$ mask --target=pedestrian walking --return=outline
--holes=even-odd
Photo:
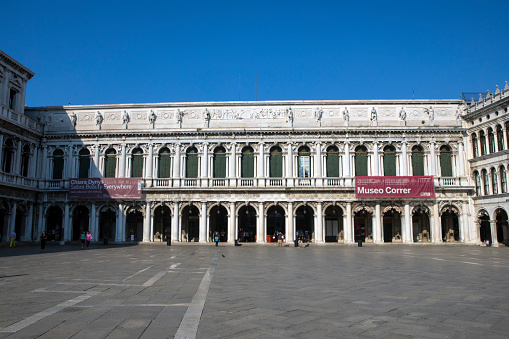
[[[88,230],[85,236],[86,244],[87,251],[89,248],[89,246],[92,239],[92,236]]]
[[[216,247],[218,246],[219,238],[219,232],[216,231],[214,234],[215,245]]]
[[[14,247],[15,249],[16,245],[15,243],[16,239],[16,234],[14,230],[10,233],[10,247]]]
[[[45,232],[42,232],[40,239],[41,243],[41,251],[39,252],[44,253],[47,240],[47,237]]]
[[[85,239],[86,235],[84,230],[80,236],[80,241],[82,250],[83,249],[85,244]]]

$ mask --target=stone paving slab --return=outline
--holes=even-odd
[[[94,246],[88,251],[75,246],[47,246],[47,253],[40,254],[37,246],[24,245],[13,249],[0,246],[0,338],[173,338],[179,330],[188,337],[209,338],[307,338],[311,337],[402,338],[509,338],[509,247],[494,248],[463,246],[387,246],[367,245],[361,248],[353,246],[312,246],[305,248],[266,246],[241,246],[179,245],[170,247],[159,244],[142,244],[134,246]],[[197,332],[182,332],[183,320],[191,309],[193,304],[191,323],[196,320]]]

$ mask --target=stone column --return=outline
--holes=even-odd
[[[258,172],[258,186],[260,187],[264,187],[265,185],[265,161],[264,156],[265,158],[264,149],[264,143],[260,141],[259,146],[259,154],[258,165],[259,165]]]
[[[23,140],[19,139],[17,141],[17,148],[16,153],[14,156],[14,170],[11,174],[20,175],[22,152],[22,141]]]
[[[3,147],[4,149],[3,140],[3,134],[0,133],[0,162],[3,158]],[[2,112],[2,111],[1,107],[0,110],[0,116]],[[0,100],[1,98],[2,92],[1,94],[0,92]],[[0,167],[0,170],[2,170],[4,169]],[[1,106],[1,102],[0,104]]]
[[[458,144],[458,165],[459,167],[458,172],[458,176],[462,177],[463,176],[465,175],[464,156],[464,151],[463,142],[460,141]]]
[[[442,243],[442,239],[440,217],[439,212],[438,203],[433,204],[433,213],[432,222],[433,220],[432,238],[433,242],[438,243]]]
[[[436,162],[435,153],[435,145],[434,141],[431,141],[430,144],[430,158],[429,167],[430,165],[429,171],[430,175],[437,176],[435,163]]]
[[[8,235],[14,230],[15,230],[16,219],[17,203],[18,202],[13,202],[13,204],[11,210],[11,216],[9,225],[9,229],[7,231],[7,235]],[[11,238],[9,237],[5,237],[9,239]]]
[[[173,205],[172,218],[173,218],[171,228],[171,241],[174,242],[180,242],[179,231],[180,227],[179,224],[179,202],[175,202]]]
[[[92,203],[91,206],[91,211],[89,217],[89,229],[86,231],[88,231],[92,234],[93,238],[93,239],[97,240],[98,234],[96,228],[96,207],[94,203]]]
[[[229,163],[229,173],[228,177],[230,178],[230,186],[233,187],[236,185],[236,149],[237,145],[235,142],[231,144],[231,149]]]
[[[31,178],[36,178],[37,174],[37,163],[41,160],[39,159],[38,158],[38,147],[34,145],[31,146],[32,150],[33,148],[32,154],[29,161],[30,163],[30,169],[28,173],[28,177]],[[2,145],[1,140],[1,135],[0,138],[0,145]],[[0,154],[0,160],[1,158],[1,152]]]
[[[264,220],[265,220],[264,213],[263,202],[259,202],[258,205],[257,226],[257,242],[260,243],[265,243],[266,241],[265,229]]]
[[[292,147],[293,147],[292,143],[288,143],[287,146],[287,153],[286,170],[287,186],[289,187],[293,187],[293,181],[294,183],[293,176],[293,151]]]
[[[203,142],[203,149],[201,161],[201,169],[202,187],[207,187],[208,185],[208,175],[209,177],[208,170],[209,163],[208,146],[209,144],[205,142],[204,144]],[[200,241],[201,243],[201,238]]]
[[[383,243],[381,228],[381,209],[380,202],[376,202],[375,209],[375,217],[376,221],[374,226],[376,231],[377,232],[373,232],[376,234],[376,239],[375,243]]]
[[[236,219],[237,221],[235,210],[235,203],[230,201],[229,206],[230,214],[229,212],[228,232],[228,243],[233,243],[235,239],[238,239],[238,230],[236,224]]]
[[[200,243],[204,243],[208,242],[208,231],[209,227],[208,226],[207,209],[207,205],[206,201],[202,201],[204,202],[201,202],[201,216],[200,214],[201,219],[199,227],[199,241]]]
[[[323,219],[322,202],[318,202],[317,205],[316,225],[316,236],[317,234],[316,241],[318,243],[324,243],[324,229],[323,231],[324,226]]]
[[[146,204],[146,208],[144,224],[143,233],[143,242],[148,242],[150,241],[151,221],[152,217],[151,216],[151,202],[147,201]]]
[[[344,177],[348,178],[345,182],[345,186],[349,186],[351,185],[351,181],[350,176],[351,178],[350,165],[350,145],[348,141],[346,141],[344,146],[345,148],[345,153],[344,157],[345,157],[343,172],[344,172]]]
[[[409,243],[413,242],[412,232],[411,225],[411,220],[410,207],[408,203],[409,202],[405,202],[404,209],[404,225],[403,242],[405,243]]]
[[[404,176],[408,176],[408,158],[407,147],[407,143],[408,142],[404,141],[402,143],[402,159],[401,164],[402,168],[401,175]]]
[[[47,154],[48,150],[48,146],[42,146],[43,148],[43,153],[41,161],[40,160],[41,166],[40,179],[45,180],[47,180],[47,170],[49,163],[48,155]]]
[[[174,187],[180,187],[180,181],[181,173],[180,169],[181,163],[181,155],[180,150],[181,146],[179,143],[174,145],[174,150],[175,150],[174,154],[173,163],[173,179],[174,177],[173,183]],[[181,240],[181,233],[179,233],[178,238],[180,242]]]
[[[100,147],[99,143],[96,143],[95,148],[94,161],[94,165],[96,169],[95,172],[95,177],[102,177],[101,173],[102,173],[101,169],[100,168]],[[46,160],[46,157],[45,158]]]
[[[66,175],[68,179],[74,177],[74,157],[73,159],[74,151],[74,145],[69,145],[68,150],[67,168]],[[64,178],[65,180],[65,175]]]
[[[33,216],[34,212],[33,203],[28,203],[28,210],[27,219],[25,225],[25,227],[24,236],[22,240],[26,241],[29,240],[34,240],[34,236],[32,233],[33,227],[32,229],[33,221]],[[35,235],[35,239],[37,239],[37,232]]]
[[[346,207],[346,221],[344,231],[344,238],[345,238],[344,242],[349,244],[354,242],[353,241],[353,235],[352,226],[353,228],[352,221],[352,204],[351,202],[347,202]]]
[[[38,207],[38,219],[37,224],[35,228],[35,238],[40,241],[40,235],[41,235],[43,230],[45,230],[43,220],[44,211],[44,207],[43,204],[39,204]]]
[[[287,243],[293,242],[295,238],[294,221],[293,206],[293,202],[288,202],[288,215],[285,230],[285,239]]]
[[[497,234],[496,220],[490,220],[491,238],[492,236],[491,242],[492,246],[497,247],[499,246]]]
[[[460,226],[460,236],[461,236],[460,240],[464,241],[465,243],[469,243],[471,240],[469,225],[470,225],[468,218],[468,205],[466,201],[462,202],[462,214]]]
[[[150,220],[150,230],[149,234],[150,242],[154,242],[154,217],[155,217],[154,213],[151,213]]]
[[[147,161],[147,165],[146,176],[148,179],[152,179],[153,177],[153,147],[154,147],[153,143],[149,143],[149,150]]]
[[[316,154],[315,165],[316,171],[315,175],[311,175],[317,178],[316,185],[317,187],[321,187],[323,186],[323,182],[322,180],[323,176],[322,167],[322,155],[321,151],[322,143],[317,141],[316,146]]]
[[[378,144],[376,141],[374,141],[373,146],[373,164],[372,175],[375,176],[379,176],[380,174],[379,163]]]
[[[118,208],[118,213],[116,225],[116,237],[115,241],[118,242],[125,242],[125,221],[123,207],[124,205],[121,203],[119,203]]]
[[[71,239],[71,232],[69,218],[70,220],[70,211],[69,204],[67,201],[64,205],[63,227],[64,233],[63,241],[70,241]]]
[[[119,176],[120,178],[124,178],[125,177],[126,167],[126,145],[124,141],[121,145],[121,155],[119,167]]]

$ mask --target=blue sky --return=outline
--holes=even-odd
[[[414,92],[416,99],[458,99],[462,92],[494,90],[497,83],[502,89],[505,80],[509,80],[509,1],[335,1],[143,1],[4,1],[0,23],[0,48],[37,74],[29,82],[26,102],[28,106],[198,101],[239,101],[239,73],[240,77],[240,100],[286,100],[411,99]]]

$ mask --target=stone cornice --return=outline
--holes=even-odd
[[[29,69],[1,50],[0,51],[0,60],[19,72],[24,75],[27,79],[31,79],[35,74],[34,72]]]

